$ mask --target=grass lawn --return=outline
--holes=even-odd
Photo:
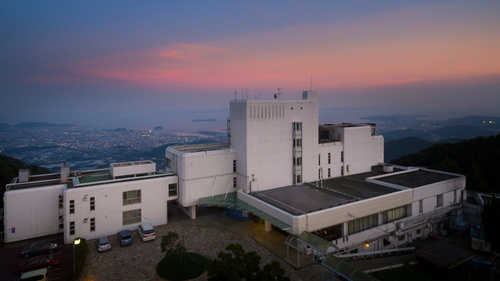
[[[205,272],[208,259],[203,256],[196,253],[186,253],[174,255],[170,257],[162,259],[158,264],[156,268],[158,275],[168,280],[184,280],[196,278]]]

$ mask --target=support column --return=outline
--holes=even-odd
[[[196,219],[196,205],[187,207],[187,208],[183,206],[179,205],[178,204],[178,208],[182,210],[184,212],[192,219]]]
[[[272,228],[271,227],[272,224],[270,222],[266,221],[265,222],[265,230],[266,232],[270,232]]]

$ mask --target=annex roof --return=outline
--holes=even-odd
[[[237,194],[234,192],[226,195],[219,195],[211,197],[200,198],[198,201],[198,205],[203,206],[220,207],[235,210],[239,210],[246,211],[255,215],[271,223],[275,226],[283,230],[287,230],[291,226],[250,205],[242,201],[237,198]]]

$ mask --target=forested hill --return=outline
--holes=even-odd
[[[4,194],[6,184],[11,183],[12,179],[18,176],[18,169],[29,168],[32,175],[39,174],[50,173],[50,171],[44,168],[37,166],[27,164],[21,161],[11,157],[3,155],[0,155],[0,194],[3,198],[3,192]],[[3,199],[0,204],[3,208]]]
[[[467,189],[471,190],[489,192],[500,192],[500,178],[498,172],[500,169],[500,134],[496,136],[484,137],[479,137],[458,143],[450,144],[437,144],[432,146],[417,153],[410,154],[397,159],[392,160],[391,163],[407,166],[424,166],[433,169],[462,174],[467,175]]]

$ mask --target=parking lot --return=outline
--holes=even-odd
[[[30,258],[23,258],[19,257],[19,253],[21,252],[22,248],[37,241],[46,240],[57,238],[59,247],[52,255],[56,258],[60,260],[58,264],[52,267],[48,272],[49,280],[65,280],[69,270],[72,266],[72,244],[64,245],[62,243],[62,236],[58,235],[49,238],[45,237],[40,239],[25,241],[22,243],[17,243],[1,250],[0,253],[0,272],[1,280],[17,280],[20,275],[15,273],[15,269],[17,265],[25,262]]]
[[[93,240],[87,241],[89,247],[85,266],[80,281],[101,280],[164,280],[156,274],[156,266],[163,257],[160,247],[162,235],[166,235],[170,230],[179,234],[181,240],[189,251],[198,253],[210,259],[216,258],[219,252],[224,250],[229,243],[240,243],[246,251],[255,251],[262,257],[261,266],[273,261],[278,261],[292,280],[321,280],[321,266],[313,265],[297,270],[256,241],[243,233],[222,227],[231,221],[237,224],[244,224],[248,227],[253,227],[264,233],[264,225],[257,225],[250,222],[243,222],[235,221],[227,217],[222,213],[218,213],[194,220],[183,220],[155,227],[157,239],[143,243],[138,236],[136,231],[132,231],[133,244],[128,246],[120,247],[116,235],[108,236],[113,249],[106,252],[98,253]],[[207,280],[206,273],[193,280]]]

